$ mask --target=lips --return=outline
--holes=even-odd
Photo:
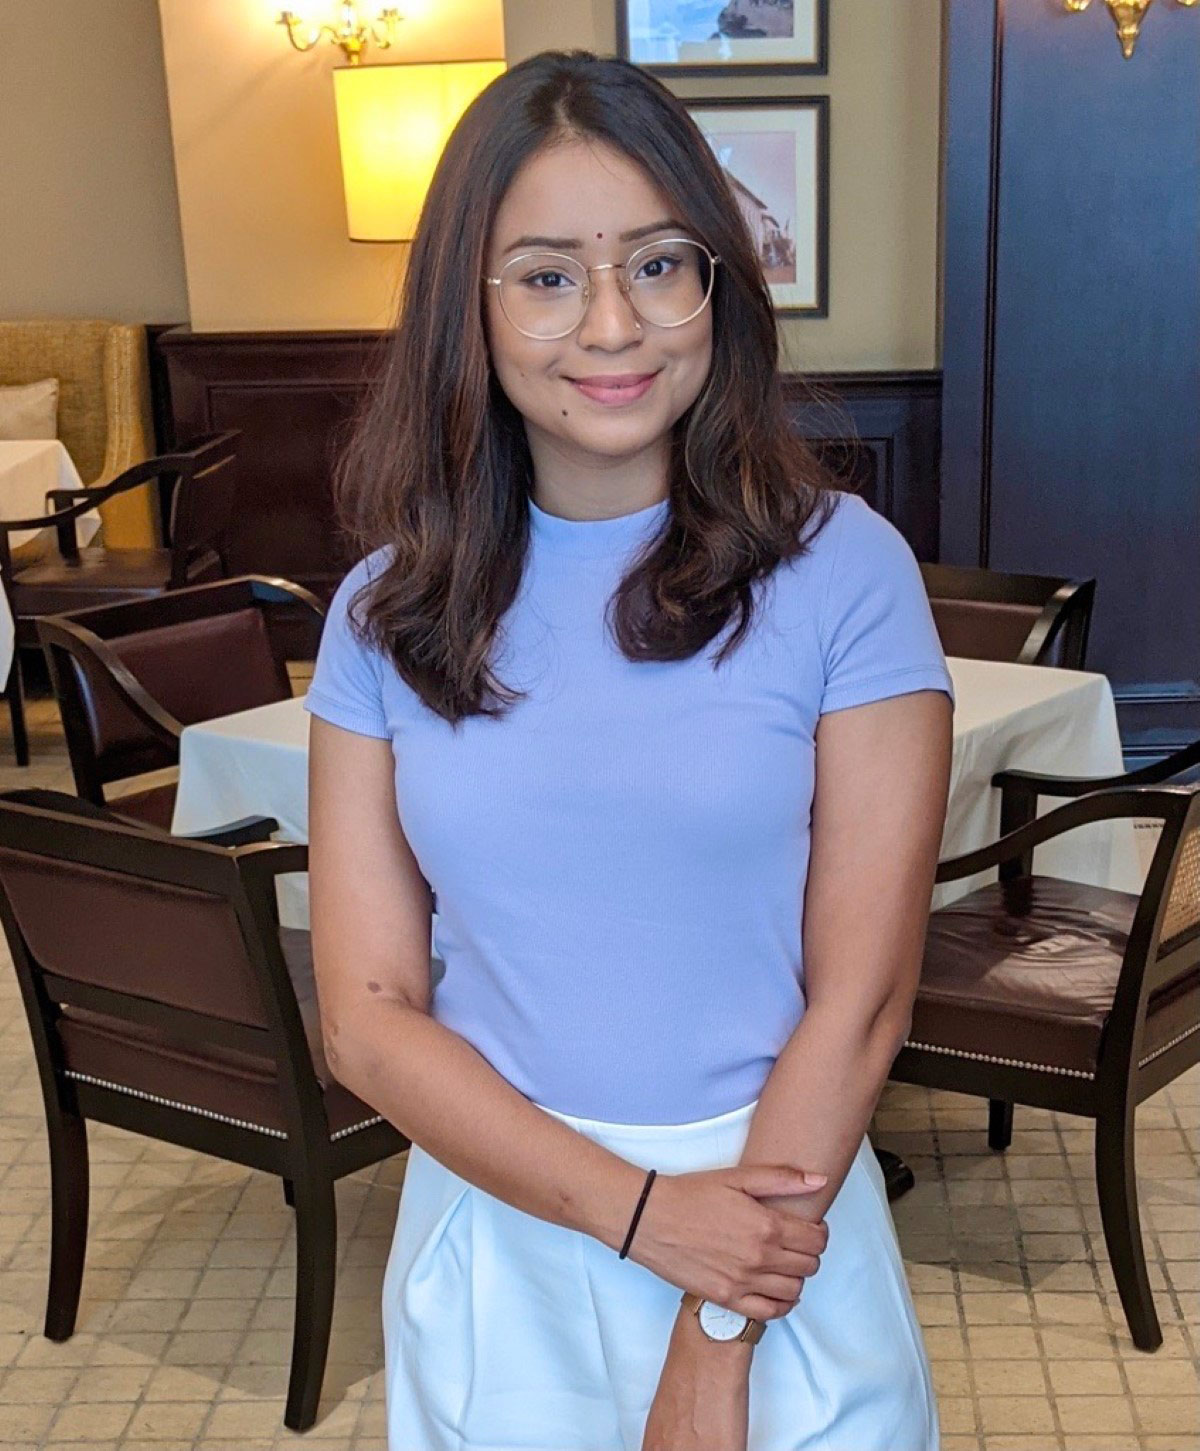
[[[583,378],[574,378],[569,380],[574,388],[592,401],[608,406],[618,406],[634,402],[644,396],[655,380],[657,373],[644,374],[594,375]]]

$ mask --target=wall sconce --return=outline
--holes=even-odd
[[[313,48],[323,36],[341,47],[350,66],[358,66],[367,43],[373,43],[380,49],[389,49],[394,39],[394,28],[403,18],[397,8],[390,6],[377,7],[376,17],[370,21],[360,18],[355,0],[344,0],[338,6],[339,18],[337,23],[315,23],[306,15],[283,9],[276,22],[286,27],[290,43],[298,51],[305,52]]]
[[[1116,26],[1122,53],[1126,59],[1130,59],[1134,52],[1144,18],[1153,0],[1104,0]],[[1089,8],[1092,0],[1063,0],[1064,7],[1068,12],[1081,13]],[[1194,8],[1200,0],[1173,0],[1180,8]]]
[[[503,60],[418,64],[356,65],[334,68],[333,76],[349,238],[356,241],[407,241],[413,238],[424,198],[447,138],[465,109],[484,87],[507,68]]]

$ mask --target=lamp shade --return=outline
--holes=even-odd
[[[505,70],[504,61],[466,61],[447,63],[349,66],[333,71],[337,119],[349,236],[354,241],[411,241],[429,183],[449,134],[468,105],[488,83]]]

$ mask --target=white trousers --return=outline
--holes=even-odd
[[[584,1233],[539,1220],[472,1186],[415,1145],[411,1148],[384,1285],[383,1311],[389,1451],[638,1451],[680,1300],[681,1290]],[[828,1214],[829,1241],[819,1269],[788,1316],[770,1321],[754,1352],[750,1374],[748,1451],[938,1451],[937,1413],[921,1331],[914,1312],[880,1170],[866,1137]],[[667,1174],[738,1164],[755,1104],[683,1125],[619,1125],[545,1110],[637,1166]]]

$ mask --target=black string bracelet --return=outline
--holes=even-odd
[[[624,1259],[627,1255],[645,1204],[649,1191],[657,1173],[657,1169],[650,1169],[635,1210],[622,1248],[619,1254],[619,1259]]]

